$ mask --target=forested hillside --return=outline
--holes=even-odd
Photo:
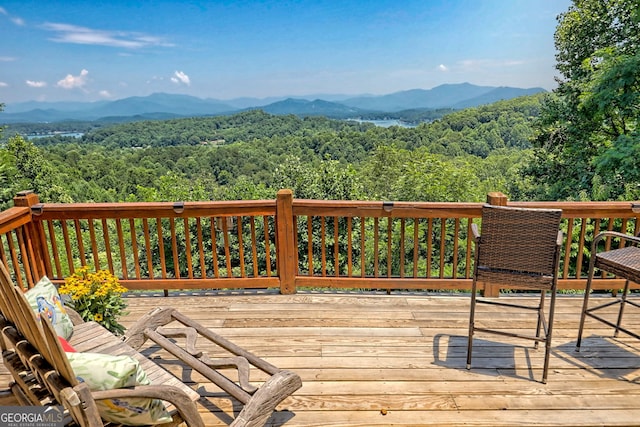
[[[542,94],[455,112],[431,123],[412,128],[383,128],[368,124],[317,117],[277,116],[255,111],[228,116],[136,122],[90,129],[82,138],[52,137],[28,141],[21,137],[11,137],[3,153],[5,166],[3,204],[7,203],[15,192],[26,188],[35,189],[44,201],[102,201],[205,200],[274,198],[278,188],[292,188],[297,198],[441,201],[481,201],[488,191],[502,191],[516,199],[527,194],[526,182],[518,173],[531,156],[532,123],[539,113]]]

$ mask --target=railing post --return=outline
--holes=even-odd
[[[28,286],[32,287],[42,276],[46,275],[44,241],[44,237],[40,232],[40,228],[36,226],[32,216],[32,221],[25,225],[23,238],[25,243],[25,249],[26,253],[23,259],[24,266],[27,277]],[[17,193],[13,200],[15,207],[31,207],[40,203],[39,197],[31,190],[26,190]]]
[[[295,246],[295,231],[292,205],[293,199],[293,195],[292,190],[287,189],[278,190],[276,204],[276,250],[278,275],[280,279],[280,292],[283,294],[292,294],[296,292],[295,282],[295,278],[297,270],[297,249]]]
[[[508,200],[507,196],[500,192],[492,192],[487,194],[487,203],[491,205],[498,206],[507,206]],[[498,285],[494,285],[486,283],[484,284],[483,297],[499,297],[499,293],[500,289]]]

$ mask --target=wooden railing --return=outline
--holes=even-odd
[[[16,195],[13,208],[0,213],[0,256],[23,287],[30,287],[44,274],[59,283],[81,265],[110,270],[120,278],[123,285],[133,290],[279,288],[282,293],[293,293],[299,288],[321,288],[429,290],[461,290],[470,288],[472,271],[473,243],[470,237],[471,223],[480,221],[482,203],[435,203],[303,200],[293,198],[290,190],[281,190],[275,200],[210,202],[49,204],[39,202],[37,195],[27,192]],[[560,288],[579,290],[585,286],[590,243],[597,232],[605,229],[637,234],[640,230],[640,205],[629,202],[509,202],[502,194],[489,194],[487,200],[490,204],[530,207],[558,208],[563,210],[563,230],[565,234],[560,275]],[[601,276],[595,285],[595,289],[618,289],[622,280]],[[495,296],[497,290],[488,285],[484,293]]]

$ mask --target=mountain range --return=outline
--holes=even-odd
[[[239,98],[225,101],[209,98],[205,99],[187,95],[158,93],[143,97],[130,97],[112,101],[82,102],[41,102],[33,101],[6,105],[4,112],[0,114],[0,123],[13,123],[109,120],[120,118],[161,119],[231,114],[251,109],[260,109],[272,114],[321,115],[333,118],[357,118],[365,114],[378,113],[392,113],[405,110],[450,108],[461,109],[546,91],[541,88],[526,88],[479,86],[468,83],[441,85],[428,90],[422,89],[407,90],[384,95],[364,95],[355,97],[344,95],[316,95],[307,97],[257,98]]]

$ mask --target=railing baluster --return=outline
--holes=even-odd
[[[227,277],[232,277],[232,268],[230,252],[229,233],[227,222],[227,217],[222,217],[222,229],[224,245],[225,261],[226,263]]]
[[[374,266],[374,276],[375,278],[379,277],[379,221],[378,217],[374,217],[374,261],[373,259]]]
[[[405,229],[406,223],[405,218],[400,218],[400,248],[399,253],[400,251],[399,270],[400,278],[405,278]]]
[[[458,254],[459,242],[460,234],[459,236],[460,224],[460,218],[455,218],[454,223],[454,247],[453,251],[452,270],[452,278],[455,279],[457,278],[458,260]]]
[[[259,268],[257,254],[257,250],[256,231],[255,216],[249,217],[251,240],[251,256],[253,267],[253,277],[259,277]]]
[[[216,218],[210,217],[211,240],[212,248],[212,258],[213,270],[214,278],[219,278],[218,252],[216,234],[217,236],[216,222]]]
[[[155,277],[153,259],[153,254],[151,246],[150,229],[150,225],[147,218],[143,218],[142,222],[143,226],[143,230],[147,263],[148,273],[149,279],[153,280]]]
[[[347,219],[347,274],[348,278],[352,276],[353,268],[353,255],[353,249],[352,226],[352,218],[350,215]]]
[[[364,278],[366,274],[365,253],[365,227],[366,219],[363,217],[359,217],[360,223],[360,250],[361,254],[360,258],[361,272],[361,277]]]
[[[137,236],[135,224],[135,220],[133,218],[129,218],[129,228],[131,240],[133,257],[134,269],[135,278],[139,280],[141,279],[140,263],[139,256],[137,240]]]
[[[97,244],[93,219],[87,219],[87,224],[89,231],[90,244],[93,258],[94,265],[94,269],[97,271],[101,269],[99,259],[99,252]]]
[[[246,277],[245,254],[244,250],[243,233],[243,217],[241,216],[236,217],[237,225],[237,232],[239,257],[240,269],[240,274],[242,278]]]
[[[418,278],[418,270],[419,248],[419,219],[414,217],[413,220],[414,229],[413,238],[413,278]]]
[[[263,216],[264,230],[265,247],[266,269],[266,277],[271,277],[272,274],[271,265],[270,242],[269,221],[267,216]]]
[[[313,218],[312,216],[307,216],[307,245],[308,271],[310,276],[314,276],[314,267],[313,256],[314,258],[313,249],[313,226],[312,222]]]
[[[199,258],[199,262],[201,274],[201,278],[207,278],[206,271],[206,267],[204,247],[204,241],[202,225],[202,219],[199,217],[196,218],[197,241],[197,245]]]
[[[185,247],[185,251],[187,268],[187,275],[189,279],[194,279],[193,268],[191,249],[191,239],[189,227],[189,222],[187,217],[184,217],[183,219]]]
[[[120,256],[120,261],[122,276],[123,279],[128,279],[128,273],[126,259],[126,254],[124,240],[124,235],[122,227],[122,223],[119,217],[116,221],[116,227],[118,243]]]
[[[444,273],[445,267],[445,259],[446,237],[446,218],[440,218],[440,226],[441,230],[440,241],[440,251],[439,274],[439,278],[441,279],[445,277]]]
[[[159,258],[161,270],[161,278],[166,280],[167,276],[167,270],[165,253],[165,249],[163,235],[163,231],[162,222],[161,218],[156,218],[156,231],[158,239]]]
[[[73,257],[69,234],[68,232],[68,228],[66,220],[61,221],[62,228],[64,245],[67,258],[67,263],[70,273],[74,273]]]
[[[114,272],[114,265],[112,257],[111,246],[109,234],[107,220],[102,218],[102,229],[103,237],[105,245],[105,250],[107,257],[109,271]],[[64,231],[64,226],[63,228]],[[64,225],[64,221],[63,224]]]
[[[340,276],[339,255],[339,218],[336,216],[333,217],[334,227],[334,274],[337,278]]]

